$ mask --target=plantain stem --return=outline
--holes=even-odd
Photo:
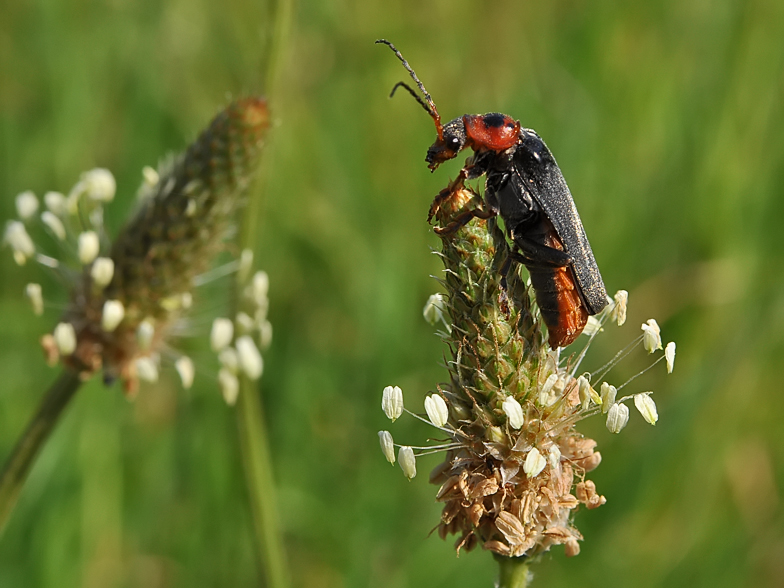
[[[290,581],[279,522],[273,468],[263,407],[259,386],[242,376],[236,409],[241,452],[259,560],[268,588],[289,588]],[[269,6],[272,25],[271,41],[267,48],[264,71],[267,99],[273,102],[291,20],[292,0],[272,0]],[[252,195],[249,199],[245,213],[242,217],[239,238],[240,247],[253,249],[261,208],[261,199]],[[262,190],[266,179],[268,166],[264,157],[255,188],[256,196]],[[239,304],[240,288],[236,287],[234,297],[235,311]]]
[[[54,429],[61,414],[75,394],[82,382],[77,373],[66,368],[45,394],[36,413],[19,439],[7,460],[0,475],[0,533],[1,535],[20,494],[21,490],[38,454]]]
[[[497,584],[497,588],[527,588],[530,580],[529,563],[528,558],[522,557],[514,557],[496,556],[495,558],[499,564],[499,579]]]

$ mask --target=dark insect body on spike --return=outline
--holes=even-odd
[[[421,92],[421,96],[405,83],[399,82],[393,89],[404,87],[435,121],[437,139],[427,152],[426,161],[432,171],[467,147],[474,151],[454,181],[434,199],[428,219],[432,218],[442,204],[463,188],[465,181],[486,176],[484,208],[466,211],[448,226],[434,229],[440,234],[452,233],[475,218],[501,217],[514,247],[503,271],[508,272],[514,262],[521,263],[528,269],[537,302],[549,334],[549,344],[553,349],[571,344],[585,328],[588,316],[597,314],[608,304],[608,298],[600,273],[568,187],[554,158],[542,139],[535,131],[521,127],[519,122],[504,114],[464,115],[443,125],[435,104],[423,85],[402,55],[388,40],[377,40],[391,48],[407,70]]]

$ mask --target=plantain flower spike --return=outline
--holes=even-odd
[[[139,379],[156,380],[158,375],[158,358],[173,325],[190,308],[196,278],[209,269],[215,256],[225,249],[224,240],[230,235],[236,213],[243,203],[243,194],[256,169],[269,117],[265,100],[254,97],[236,100],[219,113],[185,152],[161,165],[157,171],[145,167],[136,211],[112,242],[103,225],[103,206],[113,200],[117,187],[113,174],[104,168],[85,172],[68,195],[49,191],[44,197],[45,210],[37,217],[38,201],[31,193],[23,193],[17,200],[18,213],[25,221],[13,221],[6,225],[4,238],[19,265],[32,258],[49,267],[59,267],[60,261],[41,254],[24,227],[35,220],[57,239],[70,241],[77,244],[78,275],[67,307],[54,334],[42,338],[49,359],[59,359],[86,379],[101,370],[106,381],[121,379],[128,394],[135,391]],[[243,344],[243,368],[259,376],[261,361],[255,344]],[[186,388],[193,381],[193,364],[183,357],[175,365]],[[219,378],[223,392],[229,402],[235,400],[234,375],[228,372]],[[36,313],[40,306],[33,296]]]
[[[615,302],[596,317],[596,328],[584,340],[584,348],[563,356],[549,347],[546,329],[519,265],[508,271],[503,289],[501,270],[510,254],[506,236],[493,218],[473,220],[441,235],[442,245],[440,256],[446,268],[441,279],[446,291],[438,303],[448,328],[439,332],[449,349],[446,363],[450,377],[424,400],[429,423],[438,428],[438,446],[422,447],[402,445],[397,458],[409,480],[413,475],[416,456],[445,450],[445,459],[431,472],[430,482],[439,486],[436,497],[444,506],[436,529],[442,539],[455,534],[455,550],[481,548],[506,557],[535,557],[555,545],[563,545],[567,556],[577,556],[582,535],[574,525],[574,512],[580,505],[592,510],[606,502],[587,475],[602,462],[596,442],[577,431],[576,424],[585,417],[607,413],[608,428],[616,433],[627,423],[631,398],[648,422],[655,421],[655,406],[649,394],[616,398],[618,388],[603,380],[610,370],[636,346],[655,353],[658,342],[641,335],[629,347],[594,373],[578,371],[586,348],[608,322],[624,323],[628,295],[623,290],[616,295]],[[446,227],[482,200],[472,189],[462,186],[440,201],[434,215],[440,227]],[[392,387],[384,394],[384,409],[390,418],[400,416],[400,409],[392,414]],[[391,438],[381,440],[385,455],[391,450]],[[602,384],[598,392],[590,381]],[[645,325],[652,331],[655,321]],[[664,352],[654,363],[664,360]]]

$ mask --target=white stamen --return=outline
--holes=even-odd
[[[188,356],[181,356],[175,363],[175,367],[180,377],[184,389],[190,389],[194,381],[195,369],[193,361]]]
[[[140,357],[136,359],[135,364],[137,375],[140,380],[150,382],[157,382],[159,374],[157,366],[154,360],[149,357]]]
[[[242,312],[238,312],[235,318],[235,321],[239,334],[243,335],[251,333],[255,329],[256,325],[255,320],[246,313]]]
[[[101,325],[103,330],[107,332],[113,332],[122,321],[124,317],[125,310],[123,304],[118,300],[107,300],[103,305]]]
[[[548,461],[551,467],[555,469],[559,467],[562,454],[559,447],[553,444],[549,451],[548,457]]]
[[[586,324],[583,330],[582,334],[589,336],[592,336],[599,332],[603,330],[602,327],[602,322],[594,316],[589,316]]]
[[[238,267],[238,279],[240,283],[245,283],[249,275],[252,268],[254,254],[251,249],[243,249],[240,255]]]
[[[447,405],[442,397],[437,394],[433,394],[425,398],[424,404],[427,415],[433,425],[439,428],[443,427],[447,423],[449,414]]]
[[[100,244],[98,235],[93,231],[85,231],[80,234],[78,238],[78,257],[80,262],[85,265],[91,263],[98,255],[100,251]]]
[[[70,355],[76,350],[76,336],[74,328],[72,324],[64,322],[60,322],[55,328],[53,334],[54,340],[60,355],[65,356]]]
[[[647,422],[652,425],[655,425],[658,419],[658,415],[656,405],[654,401],[650,396],[653,392],[646,392],[642,393],[634,394],[634,400],[635,406],[640,413]]]
[[[628,292],[625,290],[618,290],[614,297],[614,304],[610,315],[612,320],[616,322],[618,326],[622,326],[626,321],[628,297]]]
[[[61,219],[48,209],[41,214],[41,220],[45,225],[55,236],[59,241],[64,241],[67,235],[66,230]]]
[[[254,301],[260,305],[265,303],[268,297],[269,283],[269,278],[267,273],[263,271],[257,271],[252,278],[251,290]]]
[[[620,403],[616,403],[612,405],[607,414],[606,427],[612,433],[618,433],[627,425],[629,418],[629,408],[624,404]]]
[[[401,416],[404,407],[402,391],[400,387],[396,386],[388,386],[384,388],[382,395],[382,408],[387,417],[393,422]]]
[[[213,322],[210,338],[211,348],[214,352],[218,352],[230,344],[233,338],[234,330],[234,326],[231,320],[227,318],[216,318]]]
[[[270,345],[272,341],[273,332],[273,328],[271,323],[267,319],[259,325],[259,336],[260,346],[262,350],[266,350]]]
[[[510,395],[502,402],[502,408],[508,419],[509,424],[513,429],[518,430],[524,425],[524,415],[522,407],[518,401]]]
[[[233,374],[237,374],[239,369],[239,358],[236,350],[232,347],[224,347],[218,355],[218,359],[222,367],[226,369]]]
[[[26,191],[17,195],[15,202],[18,215],[23,220],[29,220],[37,212],[39,205],[38,199],[32,191]]]
[[[44,307],[43,303],[42,290],[40,284],[34,283],[30,283],[26,285],[25,292],[26,297],[29,299],[33,309],[34,314],[38,316],[42,315]]]
[[[142,170],[143,180],[147,184],[151,187],[156,185],[159,180],[159,175],[157,171],[153,168],[149,166],[144,166]]]
[[[105,288],[112,280],[114,272],[114,262],[111,258],[103,257],[99,257],[95,259],[91,268],[91,276],[95,285],[101,289]]]
[[[413,450],[410,446],[404,446],[399,448],[398,457],[398,461],[405,476],[410,480],[416,476],[416,459]]]
[[[387,460],[390,464],[394,464],[395,460],[394,445],[393,438],[390,432],[386,431],[378,431],[379,440],[382,452]]]
[[[15,262],[19,265],[24,265],[27,259],[31,257],[35,254],[35,247],[33,242],[21,221],[11,221],[7,223],[4,236],[4,241],[13,249]]]
[[[155,331],[154,325],[151,319],[146,319],[141,321],[137,328],[136,335],[137,343],[140,349],[144,351],[148,350],[151,346]]]
[[[644,347],[649,353],[653,353],[657,349],[662,349],[661,333],[660,328],[655,319],[650,319],[641,326],[643,333],[643,343]]]
[[[219,388],[226,403],[230,406],[234,406],[238,397],[239,389],[239,381],[237,377],[225,368],[219,369],[218,380]]]
[[[58,216],[63,216],[67,210],[65,197],[61,192],[49,191],[44,196],[44,201],[45,205],[50,212]]]
[[[83,189],[90,199],[101,202],[110,202],[114,198],[116,191],[116,182],[114,177],[109,170],[102,168],[97,168],[82,174],[81,181],[83,184]]]
[[[602,413],[607,413],[615,403],[615,401],[617,394],[617,388],[611,385],[604,381],[601,386]]]
[[[444,298],[442,294],[436,293],[429,297],[423,309],[423,317],[429,324],[434,325],[438,322],[443,320],[444,304]]]
[[[673,370],[676,351],[676,346],[675,342],[669,342],[666,346],[664,352],[667,368],[667,373],[672,373]]]
[[[534,447],[529,452],[527,455],[523,465],[523,470],[528,478],[534,478],[543,470],[547,463],[547,461],[541,454],[538,449]]]
[[[236,342],[236,347],[239,363],[240,370],[246,374],[251,380],[256,380],[262,375],[263,369],[263,360],[261,355],[252,338],[246,335],[238,338]]]

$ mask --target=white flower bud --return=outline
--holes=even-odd
[[[629,410],[627,406],[621,403],[614,403],[610,408],[607,414],[606,428],[612,433],[618,433],[627,425],[629,418]]]
[[[234,332],[234,326],[231,320],[227,318],[216,318],[213,322],[210,338],[211,349],[215,352],[219,352],[230,344],[233,338]]]
[[[223,397],[225,402],[230,406],[234,406],[236,402],[239,392],[239,381],[237,377],[225,368],[219,369],[218,380],[219,388]]]
[[[195,372],[194,362],[188,356],[181,356],[175,363],[175,367],[180,377],[184,389],[190,389],[193,383]]]
[[[146,319],[141,321],[137,328],[136,335],[137,343],[140,349],[144,351],[148,350],[151,346],[155,331],[154,325],[151,319]]]
[[[41,220],[44,224],[59,241],[64,241],[67,235],[66,230],[60,218],[50,211],[46,210],[41,215]]]
[[[4,236],[4,241],[12,248],[15,262],[19,265],[24,265],[28,258],[32,257],[35,253],[35,247],[33,242],[21,221],[11,221],[7,223]]]
[[[640,413],[647,422],[652,425],[655,425],[658,419],[657,409],[654,401],[651,397],[652,392],[646,392],[642,393],[634,394],[634,400],[635,406]]]
[[[547,461],[541,454],[538,449],[534,447],[529,452],[527,455],[523,465],[523,470],[528,478],[534,478],[543,470],[547,463]]]
[[[441,429],[447,423],[449,414],[447,405],[442,397],[437,394],[433,394],[425,398],[424,404],[426,412],[432,424]]]
[[[606,414],[615,403],[615,400],[617,395],[617,391],[616,387],[611,385],[604,381],[601,386],[601,397],[602,413]]]
[[[66,199],[64,195],[59,192],[51,191],[44,194],[44,202],[47,209],[52,213],[58,216],[63,216],[67,212]]]
[[[42,290],[40,284],[34,283],[30,283],[26,285],[25,292],[26,297],[28,298],[32,306],[34,314],[38,316],[42,315],[44,307],[43,303]]]
[[[32,191],[25,191],[16,196],[15,202],[18,215],[23,220],[28,220],[37,212],[39,205],[38,199]]]
[[[237,375],[239,368],[239,358],[236,350],[232,347],[226,347],[220,351],[218,355],[218,359],[222,367],[226,369],[233,374]]]
[[[135,364],[137,375],[140,380],[150,382],[157,382],[158,378],[158,369],[154,360],[149,357],[140,357],[136,359]]]
[[[611,312],[611,320],[615,321],[618,326],[622,326],[626,320],[628,297],[628,292],[625,290],[618,290],[614,297],[614,303]]]
[[[95,285],[101,289],[105,288],[112,280],[114,272],[114,262],[111,258],[103,257],[99,257],[95,259],[91,268],[91,276]]]
[[[410,480],[416,476],[416,459],[412,448],[408,446],[404,446],[399,448],[398,457],[398,461],[405,476]]]
[[[502,402],[502,408],[508,419],[509,424],[513,429],[518,430],[524,425],[524,415],[522,407],[518,401],[510,395]]]
[[[53,334],[54,340],[60,355],[65,356],[71,355],[75,351],[77,342],[74,327],[70,323],[62,322],[55,327]]]
[[[423,317],[429,324],[434,325],[438,322],[443,320],[444,304],[444,296],[440,293],[436,293],[429,297],[423,309]]]
[[[390,464],[395,464],[395,458],[393,438],[391,434],[387,431],[379,431],[378,433],[381,449],[385,457]]]
[[[238,338],[236,341],[236,348],[240,370],[246,374],[251,380],[256,380],[262,375],[263,369],[263,360],[261,355],[252,338],[246,335]]]
[[[98,235],[93,231],[85,231],[80,234],[78,238],[78,257],[80,262],[85,265],[91,263],[98,255],[100,251],[100,244]]]
[[[393,422],[401,416],[404,407],[402,391],[400,387],[396,386],[388,386],[384,388],[382,395],[382,408],[387,417]]]
[[[124,317],[125,310],[123,304],[118,300],[107,300],[103,305],[101,325],[103,330],[107,332],[113,332],[122,321]]]
[[[81,181],[83,185],[83,189],[90,199],[101,202],[108,202],[114,199],[116,188],[115,178],[109,170],[101,168],[97,168],[82,174]]]
[[[676,351],[676,346],[675,342],[669,342],[666,346],[664,352],[667,368],[667,373],[672,373],[673,370]]]
[[[657,349],[662,349],[662,345],[660,328],[655,319],[650,319],[644,324],[640,326],[643,332],[643,343],[644,347],[649,353],[653,353]]]

